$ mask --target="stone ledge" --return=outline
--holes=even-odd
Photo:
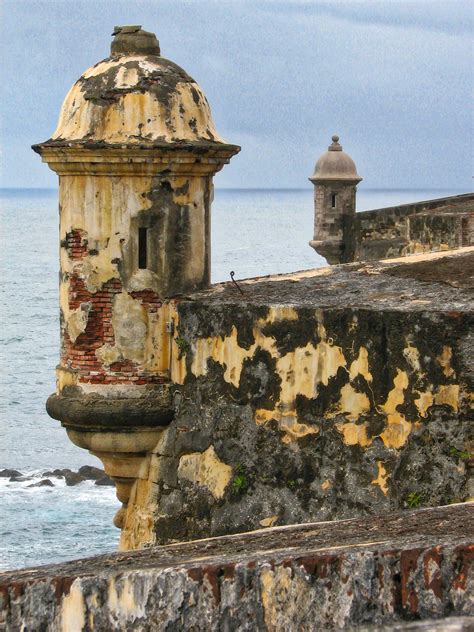
[[[148,396],[137,398],[118,397],[114,398],[91,394],[76,396],[52,394],[47,400],[46,409],[49,415],[54,419],[59,420],[68,428],[103,429],[103,428],[126,432],[140,427],[149,428],[166,426],[173,419],[174,413],[170,388],[168,384],[163,384],[161,388],[155,390]]]
[[[355,308],[376,311],[413,312],[470,312],[472,308],[472,295],[468,290],[474,288],[474,247],[466,247],[457,250],[413,255],[385,260],[348,264],[284,274],[237,280],[243,294],[230,282],[213,285],[210,289],[192,294],[190,298],[194,301],[211,305],[217,304],[256,305],[283,305],[327,309]]]
[[[470,503],[410,511],[369,518],[264,529],[260,531],[153,548],[131,553],[103,556],[61,564],[0,574],[1,622],[10,631],[25,625],[30,629],[55,629],[74,621],[75,629],[133,629],[228,630],[327,630],[364,625],[383,625],[403,620],[434,619],[450,616],[467,617],[474,614],[473,598],[474,580],[472,570],[473,548],[466,528],[474,521],[474,505]]]

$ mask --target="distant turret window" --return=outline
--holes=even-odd
[[[333,193],[332,195],[331,193],[331,204],[332,208],[336,208],[336,202],[337,194]]]
[[[147,249],[148,229],[141,226],[138,230],[138,268],[143,269],[147,269]]]

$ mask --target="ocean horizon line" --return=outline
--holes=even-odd
[[[407,187],[400,188],[394,187],[369,187],[371,188],[361,187],[357,188],[359,192],[376,192],[395,191],[412,192],[421,191],[464,191],[465,187],[456,187]],[[215,187],[215,191],[249,191],[253,192],[264,191],[312,191],[312,186],[310,187]],[[0,192],[22,191],[49,192],[57,192],[59,187],[0,187]],[[466,194],[472,192],[465,190]]]

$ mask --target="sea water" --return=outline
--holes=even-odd
[[[58,228],[57,190],[0,190],[1,217],[0,360],[0,468],[14,468],[35,478],[29,481],[15,482],[0,478],[0,569],[14,568],[55,562],[115,550],[119,531],[112,526],[112,518],[119,505],[112,487],[96,487],[90,481],[68,488],[62,479],[53,478],[54,487],[29,487],[45,470],[68,467],[76,470],[83,464],[101,465],[96,459],[70,442],[59,423],[49,418],[44,407],[47,398],[54,390],[54,371],[59,355],[58,259]],[[212,211],[212,282],[230,280],[230,271],[235,271],[235,279],[320,267],[326,262],[307,245],[313,234],[313,193],[310,187],[304,190],[216,190]],[[463,191],[380,190],[374,191],[360,189],[358,193],[358,209],[363,210],[457,194]]]

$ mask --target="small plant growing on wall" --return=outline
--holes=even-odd
[[[474,453],[470,453],[469,451],[464,451],[460,450],[455,447],[451,447],[450,450],[450,455],[456,459],[467,460],[474,458]]]
[[[408,493],[406,497],[405,503],[407,507],[412,508],[416,508],[420,506],[422,502],[423,498],[423,496],[421,493],[416,491],[411,491],[413,492]]]
[[[238,464],[235,470],[236,474],[232,481],[232,488],[235,493],[241,494],[245,492],[249,485],[248,477],[247,477],[245,468],[242,464]]]
[[[175,342],[178,347],[179,351],[179,359],[181,359],[183,355],[187,353],[190,349],[191,348],[190,344],[185,338],[181,337],[177,337],[176,339],[175,337]]]

